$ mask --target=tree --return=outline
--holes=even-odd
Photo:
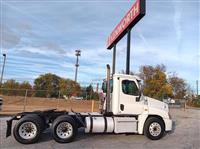
[[[27,81],[25,81],[19,84],[19,89],[26,89],[31,90],[32,89],[32,85]]]
[[[185,81],[185,79],[184,81],[181,77],[180,79],[176,74],[173,74],[173,75],[169,77],[169,83],[171,84],[173,91],[173,98],[178,99],[182,99],[186,96],[187,92],[187,85]]]
[[[60,93],[62,96],[65,95],[69,98],[72,96],[79,96],[81,89],[80,85],[74,81],[69,79],[60,79],[59,85],[60,91]]]
[[[90,83],[90,85],[86,87],[87,100],[88,99],[92,99],[92,96],[94,92],[92,85]]]
[[[32,85],[27,81],[25,81],[19,84],[19,89],[20,89],[18,93],[20,96],[25,96],[26,92],[27,89],[28,92],[27,96],[32,96],[32,90],[31,92],[32,88]]]
[[[19,89],[19,82],[14,81],[16,80],[10,79],[12,80],[7,80],[7,81],[3,83],[2,88],[4,88],[2,91],[3,94],[5,95],[9,95],[9,96],[13,95],[17,95],[18,91],[17,89]]]
[[[83,97],[90,100],[92,99],[93,100],[98,100],[99,98],[99,93],[94,91],[93,87],[91,84],[84,89],[85,91],[85,95],[84,93]]]
[[[171,85],[167,82],[167,78],[165,73],[166,71],[166,67],[163,65],[158,65],[154,67],[153,66],[145,65],[147,66],[142,66],[140,69],[140,76],[144,81],[144,95],[154,98],[162,100],[164,98],[171,97],[172,95],[172,89]]]
[[[34,84],[34,89],[38,91],[35,92],[35,96],[44,97],[58,97],[59,95],[59,83],[61,79],[60,77],[54,74],[48,73],[47,74],[41,75],[37,78],[35,79]],[[47,91],[44,91],[45,90]]]
[[[13,96],[11,95],[20,96],[25,96],[26,90],[27,89],[31,90],[32,88],[31,84],[27,81],[25,81],[21,83],[20,83],[16,81],[11,79],[12,80],[7,80],[7,81],[3,83],[2,87],[4,88],[2,92],[5,95]],[[31,96],[31,92],[27,92],[29,93],[28,96]]]

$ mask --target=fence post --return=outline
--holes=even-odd
[[[57,105],[56,109],[58,109],[59,105],[60,97],[60,90],[59,92],[59,96],[57,100],[59,101],[57,101]]]
[[[58,98],[60,98],[60,90],[59,93]]]
[[[90,101],[92,97],[92,91],[90,91]]]
[[[26,89],[24,101],[23,112],[25,112],[26,105],[27,103],[27,94],[28,90]]]
[[[184,106],[184,112],[186,109],[186,101],[185,99]]]
[[[94,100],[92,100],[91,112],[94,112]]]

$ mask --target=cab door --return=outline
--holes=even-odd
[[[144,108],[144,106],[143,102],[139,101],[138,102],[139,96],[139,91],[136,80],[130,80],[121,78],[120,81],[120,86],[119,91],[120,95],[119,102],[119,113],[122,114],[129,114],[138,115],[142,113]]]

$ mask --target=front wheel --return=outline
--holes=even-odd
[[[149,139],[154,140],[158,140],[163,137],[164,133],[164,125],[163,121],[158,118],[154,117],[150,117],[150,119],[149,117],[145,123],[144,130],[145,137],[146,135]]]

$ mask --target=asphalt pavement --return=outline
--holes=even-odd
[[[6,121],[10,117],[0,117],[0,149],[130,149],[128,148],[135,149],[200,149],[200,110],[194,109],[170,109],[171,113],[174,123],[174,129],[171,133],[167,133],[161,140],[154,141],[150,140],[143,135],[125,134],[118,134],[120,135],[112,134],[85,134],[83,129],[79,130],[78,136],[75,141],[67,144],[61,144],[54,141],[49,130],[48,130],[43,133],[39,142],[34,144],[28,145],[24,145],[16,142],[13,136],[7,138],[5,137],[6,131]]]

